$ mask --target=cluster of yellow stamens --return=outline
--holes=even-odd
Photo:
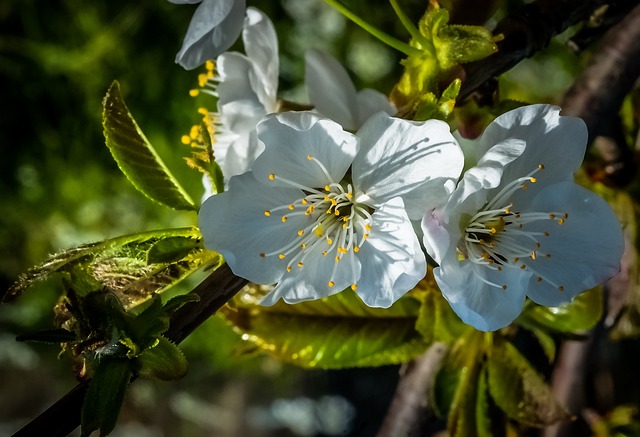
[[[294,267],[303,268],[309,254],[318,251],[324,256],[333,256],[335,263],[327,283],[330,288],[335,286],[334,278],[341,260],[346,256],[352,256],[358,252],[369,236],[372,226],[372,219],[368,207],[355,201],[356,194],[351,184],[334,182],[323,164],[315,157],[308,155],[307,159],[315,163],[322,171],[328,183],[322,188],[308,187],[283,178],[274,173],[269,174],[269,180],[277,181],[302,190],[303,196],[286,205],[280,205],[264,211],[264,216],[274,220],[275,212],[283,224],[293,218],[305,218],[295,222],[303,225],[292,228],[294,233],[290,241],[275,251],[258,254],[263,258],[273,256],[289,260],[286,267],[287,272],[291,272]],[[348,263],[351,267],[352,284],[351,288],[355,291],[357,279],[353,263]]]
[[[512,194],[521,189],[527,189],[527,184],[537,182],[533,175],[545,168],[541,163],[536,169],[524,177],[515,180],[505,186],[483,209],[473,216],[464,231],[464,246],[459,248],[462,257],[472,262],[494,270],[501,271],[505,268],[536,271],[534,262],[540,255],[548,259],[552,257],[551,253],[542,251],[541,237],[550,237],[550,231],[531,230],[527,229],[527,225],[534,222],[551,221],[561,226],[568,218],[568,214],[563,212],[516,212],[511,209],[513,205],[509,200]],[[483,281],[492,286],[506,290],[508,285],[493,283],[480,276]],[[565,286],[554,284],[559,291],[563,291]],[[543,282],[542,276],[536,276],[536,282]]]

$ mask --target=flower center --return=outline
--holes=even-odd
[[[281,259],[288,259],[286,270],[290,273],[293,268],[303,268],[307,257],[313,252],[333,257],[334,261],[332,272],[327,282],[329,287],[335,287],[334,279],[341,260],[358,252],[369,236],[372,226],[372,218],[367,206],[356,201],[359,193],[355,193],[351,183],[341,182],[334,182],[323,164],[316,158],[308,154],[307,159],[319,166],[329,183],[322,188],[308,187],[281,177],[274,173],[269,174],[269,179],[273,181],[277,180],[302,191],[303,196],[286,205],[279,205],[264,211],[264,215],[271,218],[275,211],[287,211],[279,217],[282,223],[286,223],[291,217],[305,216],[304,226],[296,229],[287,243],[275,251],[259,254],[262,258],[277,256]],[[357,280],[354,263],[347,263],[351,266],[352,290],[357,288]]]
[[[535,222],[546,221],[554,222],[558,225],[563,225],[568,218],[568,214],[564,212],[521,212],[512,210],[513,203],[508,200],[516,191],[527,189],[527,184],[538,181],[532,176],[545,168],[541,163],[537,168],[524,177],[515,180],[507,185],[475,215],[471,219],[464,231],[464,245],[459,248],[460,256],[478,265],[494,270],[501,271],[506,268],[536,271],[535,260],[542,256],[548,259],[552,257],[552,253],[542,250],[542,245],[540,241],[551,236],[551,232],[546,230],[542,231],[539,226],[532,230],[530,224]],[[507,286],[503,284],[498,284],[479,276],[481,280],[492,286],[506,290]],[[556,286],[559,291],[564,291],[564,286],[552,282],[545,278],[549,282]],[[535,281],[542,282],[543,278],[538,275]]]

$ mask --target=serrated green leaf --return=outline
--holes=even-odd
[[[128,359],[118,358],[108,358],[100,362],[90,383],[82,409],[81,418],[82,436],[89,436],[94,430],[100,430],[100,435],[104,436],[110,433],[114,428],[123,402],[126,389],[132,376],[131,363]]]
[[[506,341],[497,338],[487,362],[488,373],[489,391],[496,404],[511,418],[527,426],[540,427],[548,426],[557,422],[567,420],[571,417],[555,398],[551,389],[531,365],[517,350],[513,345]]]
[[[271,307],[263,307],[255,304],[255,298],[248,294],[240,295],[234,302],[236,306],[223,308],[222,313],[247,340],[286,362],[305,367],[340,368],[363,366],[378,366],[405,362],[421,354],[428,345],[414,328],[419,304],[414,298],[405,297],[388,309],[368,308],[350,289],[336,295],[319,300],[290,305],[279,302]]]
[[[41,264],[33,267],[19,278],[3,297],[3,302],[8,302],[14,299],[36,282],[45,279],[55,273],[64,273],[70,275],[67,286],[79,292],[85,289],[89,292],[104,287],[118,296],[123,305],[128,308],[137,304],[175,284],[189,274],[205,265],[220,262],[220,257],[215,253],[203,249],[200,232],[194,228],[162,230],[124,236],[95,243],[80,246],[54,255]],[[155,246],[168,239],[178,239],[185,250],[183,257],[179,259],[176,251],[171,255],[174,259],[169,263],[165,262],[149,263],[148,252]],[[186,245],[191,246],[191,250],[186,252]],[[164,255],[170,252],[164,247]]]
[[[56,343],[61,343],[75,340],[76,336],[74,333],[64,329],[51,329],[49,330],[44,330],[21,334],[16,337],[16,341],[23,342],[33,342]]]
[[[149,198],[154,201],[174,209],[183,210],[197,210],[194,202],[171,173],[147,139],[133,118],[125,104],[120,92],[119,82],[114,81],[110,87],[103,101],[103,124],[106,143],[120,169],[134,186]]]
[[[570,303],[557,307],[547,307],[536,305],[532,303],[528,304],[521,317],[527,319],[525,323],[529,322],[545,328],[551,331],[566,333],[576,333],[590,329],[599,321],[602,316],[603,308],[603,299],[601,287],[597,287],[579,295]]]
[[[188,362],[180,349],[175,344],[163,337],[159,337],[157,345],[141,353],[135,362],[139,367],[138,374],[143,377],[157,380],[168,381],[177,380],[183,377],[187,373],[188,367]]]

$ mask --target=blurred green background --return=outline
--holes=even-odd
[[[130,233],[196,224],[196,215],[165,209],[144,198],[123,178],[104,144],[101,123],[101,100],[113,79],[120,81],[125,100],[144,132],[173,172],[195,199],[203,193],[199,174],[187,168],[182,158],[190,153],[179,139],[199,118],[197,107],[214,105],[207,97],[189,98],[188,90],[197,86],[197,71],[187,72],[173,62],[195,7],[170,4],[163,0],[126,1],[122,0],[60,0],[52,3],[35,0],[1,0],[0,7],[0,94],[1,98],[0,139],[3,155],[0,161],[0,288],[5,291],[20,273],[49,254],[79,244]],[[398,372],[397,367],[338,371],[302,371],[253,352],[219,319],[213,318],[182,345],[191,364],[189,375],[177,383],[157,383],[141,380],[132,385],[114,436],[371,435],[377,430],[392,395]],[[366,86],[388,93],[401,73],[400,55],[378,42],[319,0],[248,1],[267,13],[276,24],[280,43],[281,96],[304,103],[304,50],[313,47],[329,51],[346,64],[359,88]],[[52,307],[59,293],[58,281],[38,285],[16,302],[0,308],[0,436],[12,433],[76,384],[68,361],[54,346],[16,343],[15,334],[52,327]],[[558,43],[548,53],[516,70],[502,84],[504,96],[531,101],[552,101],[560,97],[580,64]],[[349,2],[354,11],[402,40],[407,37],[388,5],[372,8],[367,1]],[[419,18],[425,2],[414,0],[402,2],[410,14]],[[540,72],[554,71],[552,79]]]

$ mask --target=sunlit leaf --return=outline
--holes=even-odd
[[[420,300],[421,304],[416,324],[416,328],[424,337],[426,342],[441,341],[450,344],[455,342],[463,335],[473,329],[468,325],[464,324],[460,319],[453,311],[438,288],[430,272],[424,280],[420,282],[412,294],[416,299]]]
[[[512,344],[497,337],[487,362],[489,391],[496,404],[511,418],[527,426],[542,427],[550,425],[560,421],[567,420],[571,417],[555,398],[551,389],[531,365],[517,350]]]
[[[304,367],[339,368],[362,366],[377,366],[405,362],[421,354],[428,345],[414,328],[419,306],[418,301],[407,296],[388,309],[368,308],[353,292],[349,290],[327,298],[291,305],[280,302],[271,307],[263,307],[256,304],[254,298],[245,294],[236,299],[236,306],[224,308],[222,312],[235,328],[245,334],[244,338],[284,361]]]
[[[133,118],[122,98],[118,81],[114,81],[110,87],[103,101],[103,124],[106,143],[119,167],[133,185],[150,199],[171,208],[183,210],[197,210],[194,202],[171,173],[147,139]]]
[[[56,272],[70,275],[68,285],[81,294],[83,289],[87,292],[94,291],[98,287],[103,287],[117,295],[122,304],[127,308],[137,304],[173,285],[189,274],[203,266],[221,261],[216,253],[204,249],[199,231],[194,228],[182,228],[155,231],[119,237],[70,249],[59,253],[21,275],[18,280],[6,293],[3,298],[4,303],[13,300],[36,282],[47,278]]]
[[[99,429],[101,436],[109,434],[114,428],[123,402],[126,389],[132,376],[131,363],[128,359],[118,358],[109,358],[100,362],[90,383],[82,409],[81,419],[82,435],[87,437],[94,431]]]
[[[532,322],[551,331],[567,333],[584,331],[592,328],[599,321],[602,316],[603,308],[603,299],[601,287],[597,287],[579,295],[570,303],[557,307],[546,307],[530,303],[525,309],[521,317],[526,318],[528,322]]]
[[[157,345],[141,353],[135,362],[139,366],[138,373],[142,377],[166,381],[181,379],[187,373],[188,367],[188,363],[183,353],[175,344],[163,337],[159,337]]]

